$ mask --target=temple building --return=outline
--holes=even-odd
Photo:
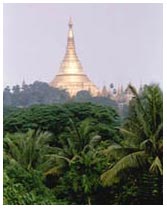
[[[73,30],[73,24],[71,18],[70,19],[69,24],[69,28],[67,42],[66,52],[63,60],[60,66],[59,71],[58,73],[50,84],[50,86],[51,86],[55,88],[64,89],[71,95],[69,96],[74,96],[80,91],[89,91],[92,96],[97,96],[99,92],[99,90],[88,77],[85,73],[76,53],[75,46]]]

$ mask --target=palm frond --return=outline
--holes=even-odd
[[[158,126],[155,132],[155,139],[158,138],[159,135],[163,128],[163,120]]]
[[[53,167],[45,172],[44,173],[45,176],[50,175],[60,175],[62,173],[62,169],[58,166],[54,166],[56,167]]]
[[[118,178],[121,172],[125,171],[132,168],[137,168],[141,166],[146,163],[146,159],[145,152],[143,151],[139,151],[128,155],[120,159],[112,168],[105,172],[101,175],[101,179],[103,186],[109,186],[118,181]]]
[[[162,164],[158,156],[154,159],[154,160],[149,169],[150,172],[153,173],[161,173],[159,174],[163,175],[163,169]]]
[[[115,159],[117,160],[123,157],[128,154],[138,151],[140,149],[133,147],[124,147],[118,144],[115,144],[111,145],[106,149],[103,150],[102,153],[103,154],[107,156],[108,156],[109,159]]]
[[[132,137],[136,137],[136,134],[135,133],[124,128],[119,128],[120,131],[125,134]]]

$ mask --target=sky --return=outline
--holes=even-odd
[[[125,87],[130,82],[138,87],[144,84],[159,83],[162,88],[163,72],[163,11],[162,4],[80,4],[69,4],[4,4],[3,17],[4,26],[3,27],[3,64],[4,70],[3,75],[4,87],[7,85],[11,86],[22,83],[23,78],[28,85],[36,80],[47,82],[51,82],[59,70],[60,64],[65,54],[67,39],[68,25],[69,17],[72,17],[76,49],[77,53],[85,72],[92,81],[100,88],[104,85],[109,86],[112,82],[116,88],[121,84]]]

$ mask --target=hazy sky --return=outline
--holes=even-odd
[[[68,26],[69,17],[72,17],[74,25],[73,27],[75,40],[76,50],[85,72],[94,83],[99,87],[113,83],[117,87],[119,83],[125,85],[130,82],[138,86],[142,83],[158,82],[162,86],[162,71],[163,66],[162,53],[162,35],[163,23],[162,4],[74,4],[4,4],[4,63],[4,86],[9,85],[21,84],[23,79],[29,84],[36,80],[50,82],[58,71],[61,62],[64,56],[66,47]]]

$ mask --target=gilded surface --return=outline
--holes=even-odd
[[[73,30],[72,26],[73,26],[71,19],[70,19],[69,23],[69,27],[67,43],[66,52],[63,60],[60,66],[60,68],[58,73],[50,84],[53,87],[57,88],[66,89],[70,94],[72,96],[76,95],[78,91],[85,90],[89,91],[92,95],[96,96],[98,94],[98,90],[96,86],[92,83],[84,72],[81,64],[78,58],[76,53],[74,39]]]

